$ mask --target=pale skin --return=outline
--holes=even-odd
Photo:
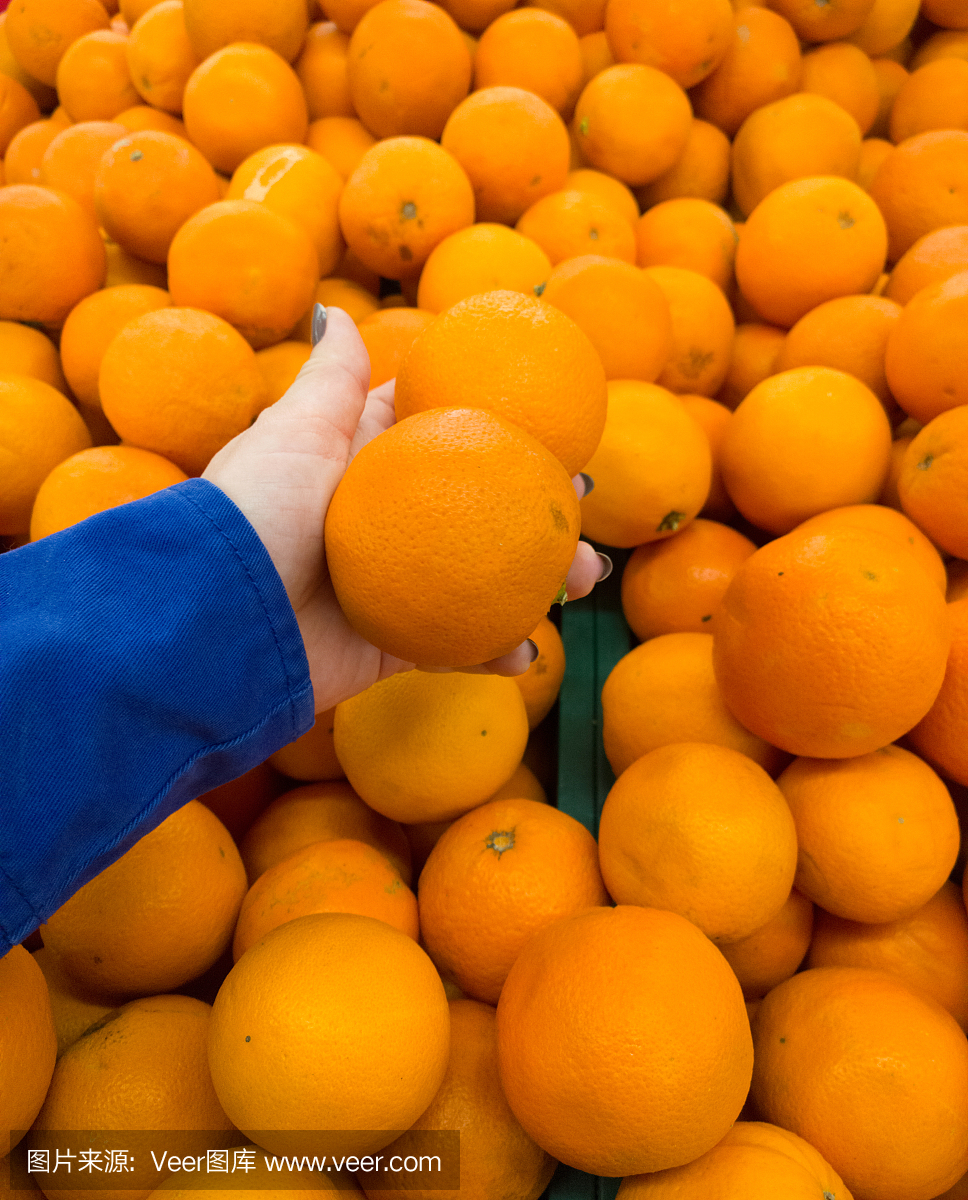
[[[369,360],[356,326],[344,311],[330,307],[325,335],[287,393],[213,457],[203,474],[237,505],[258,534],[286,588],[306,649],[317,712],[323,712],[381,679],[416,666],[384,653],[354,632],[337,601],[326,568],[323,534],[325,514],[333,494],[350,460],[361,447],[394,423],[393,380],[368,393]],[[602,562],[589,543],[580,542],[567,578],[567,598],[576,599],[588,594],[602,573]],[[527,640],[507,655],[467,670],[513,676],[526,671],[533,653]],[[580,476],[574,482],[580,497],[585,486]]]

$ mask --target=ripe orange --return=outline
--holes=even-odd
[[[29,376],[49,384],[67,395],[67,384],[61,367],[61,357],[51,339],[37,329],[15,321],[0,321],[0,360],[3,364],[5,373]]]
[[[674,913],[634,906],[594,908],[548,925],[527,942],[511,969],[501,995],[497,1015],[501,1079],[511,1110],[535,1141],[566,1164],[588,1172],[616,1176],[663,1169],[689,1162],[717,1143],[740,1113],[751,1071],[750,1033],[739,984],[719,952],[694,925]]]
[[[145,12],[132,27],[127,39],[125,49],[132,83],[145,102],[168,113],[181,114],[185,85],[200,61],[193,50],[186,30],[182,0],[160,0]]]
[[[358,324],[379,310],[379,305],[373,294],[360,285],[346,279],[332,277],[322,280],[317,284],[314,300],[327,307],[331,305],[342,308]],[[311,340],[311,327],[314,305],[310,305],[292,332],[292,338],[308,344]]]
[[[58,1057],[89,1028],[111,1012],[114,1006],[80,992],[60,968],[49,950],[42,948],[32,953],[32,957],[43,973],[48,988],[52,1016],[57,1037],[57,1051]]]
[[[904,306],[924,287],[947,279],[968,269],[968,224],[942,227],[919,238],[898,261],[891,272],[884,292],[885,296]]]
[[[141,98],[132,81],[126,55],[126,37],[109,30],[97,30],[80,37],[69,46],[58,64],[56,82],[59,101],[73,121],[109,120],[139,102]]]
[[[185,25],[195,54],[201,61],[231,43],[257,43],[267,46],[284,59],[290,62],[299,54],[308,28],[307,7],[303,0],[238,0],[229,7],[214,0],[188,0],[185,4]]]
[[[334,166],[345,180],[351,175],[365,152],[377,142],[356,117],[333,116],[316,119],[310,124],[305,143],[312,149],[323,155]]]
[[[872,58],[879,98],[877,115],[869,133],[870,138],[885,139],[889,136],[889,126],[890,112],[897,94],[908,75],[908,71],[904,66],[890,58]]]
[[[827,42],[848,36],[856,32],[871,12],[875,0],[836,0],[831,4],[817,5],[811,0],[771,0],[770,6],[789,20],[800,38],[807,42]]]
[[[39,81],[53,87],[59,62],[70,46],[83,35],[96,30],[106,30],[109,24],[108,13],[99,0],[18,0],[7,10],[4,28],[11,53],[23,70]]]
[[[892,107],[890,118],[890,138],[895,144],[921,133],[935,130],[964,129],[968,123],[968,62],[954,57],[937,60],[915,69],[901,85]]]
[[[968,556],[968,543],[962,523],[965,506],[963,482],[968,466],[964,434],[968,421],[968,406],[962,405],[942,413],[927,424],[915,437],[903,457],[897,483],[900,502],[903,509],[941,549],[962,558]]]
[[[731,284],[738,237],[732,222],[723,209],[705,200],[684,197],[659,203],[647,210],[638,220],[636,227],[636,262],[640,267],[669,266],[690,269],[706,276],[722,290]]]
[[[147,130],[168,133],[188,140],[187,131],[181,119],[161,109],[157,109],[145,104],[138,104],[114,117],[114,122],[121,125],[130,132],[139,132]]]
[[[583,84],[583,68],[579,39],[573,28],[561,17],[538,8],[523,8],[498,16],[483,32],[474,56],[474,89],[504,86],[519,88],[540,96],[558,112],[570,117]]]
[[[965,315],[968,311],[968,269],[922,288],[906,304],[887,340],[885,367],[888,383],[902,409],[917,421],[927,424],[942,414],[968,403],[968,390],[964,382],[965,365],[968,361],[968,333],[965,326]]]
[[[5,1016],[1,1024],[0,1091],[5,1151],[14,1147],[19,1139],[13,1140],[12,1132],[29,1128],[40,1110],[54,1070],[57,1042],[48,989],[42,972],[29,953],[21,945],[14,945],[0,960],[0,1005]]]
[[[674,165],[657,179],[636,189],[635,194],[643,209],[668,200],[684,198],[702,199],[715,204],[721,204],[726,200],[729,189],[730,141],[718,128],[704,121],[693,120],[684,150]]]
[[[801,88],[804,92],[825,96],[841,106],[855,119],[863,136],[868,134],[878,114],[880,97],[877,74],[868,55],[858,47],[846,42],[835,41],[826,43],[804,55],[802,62]]]
[[[872,137],[862,140],[857,170],[856,181],[868,194],[874,178],[883,163],[893,150],[891,143],[885,140]],[[875,294],[880,294],[880,284],[875,289]]]
[[[735,409],[741,400],[758,384],[775,372],[777,359],[786,337],[786,332],[773,326],[749,321],[736,327],[730,361],[725,380],[717,398],[730,409]]]
[[[256,362],[265,380],[267,388],[266,406],[273,404],[284,395],[310,357],[311,347],[307,342],[291,340],[287,340],[261,350],[256,353]]]
[[[534,729],[547,716],[558,697],[565,671],[565,658],[562,640],[557,628],[548,617],[542,617],[529,639],[538,647],[538,655],[524,674],[514,677],[524,700],[530,729]]]
[[[908,36],[917,17],[919,8],[917,0],[876,0],[865,20],[848,39],[871,56],[889,55],[903,62],[907,60],[910,52],[910,43]]]
[[[12,136],[7,146],[2,164],[6,184],[39,184],[41,180],[41,165],[43,156],[50,143],[64,127],[51,119],[33,120]]]
[[[61,131],[51,142],[41,159],[41,182],[48,187],[64,192],[71,196],[95,219],[96,215],[94,204],[94,187],[100,161],[105,152],[118,140],[130,132],[118,122],[84,121],[69,126]]]
[[[953,639],[942,687],[934,703],[925,716],[910,732],[910,745],[920,754],[931,762],[949,778],[965,785],[968,780],[968,757],[966,753],[965,730],[968,725],[968,605],[968,599],[963,598],[951,601],[948,607],[953,629]]]
[[[457,232],[442,240],[431,253],[420,276],[417,292],[417,304],[423,310],[438,314],[469,297],[497,290],[519,292],[528,296],[541,295],[551,272],[551,264],[545,252],[532,240],[502,224],[479,222]]]
[[[655,382],[674,392],[704,395],[714,395],[723,383],[729,366],[735,327],[732,311],[721,289],[702,273],[677,266],[664,265],[645,267],[644,274],[658,285],[668,303],[672,328],[672,345],[669,357]]]
[[[709,75],[724,57],[729,47],[733,31],[733,9],[728,0],[703,0],[683,11],[670,0],[660,4],[646,4],[639,0],[613,0],[606,11],[606,32],[611,50],[618,62],[635,62],[658,68],[669,75],[684,88],[691,88]]]
[[[303,735],[274,753],[270,758],[272,765],[279,771],[293,779],[310,780],[339,780],[344,777],[333,747],[333,722],[336,706],[316,715],[316,724]]]
[[[604,28],[606,4],[604,0],[527,0],[527,6],[537,7],[553,13],[568,21],[580,37]]]
[[[516,228],[543,248],[554,266],[563,260],[586,254],[617,258],[630,263],[635,262],[635,235],[627,219],[605,200],[586,192],[562,190],[550,194],[535,202],[518,220]]]
[[[35,99],[26,88],[8,75],[0,73],[0,156],[5,155],[13,137],[27,126],[40,120],[41,114]]]
[[[604,373],[592,344],[577,325],[554,307],[514,292],[496,291],[462,300],[442,314],[422,333],[399,368],[395,393],[395,407],[398,420],[432,409],[466,407],[489,410],[539,440],[563,465],[571,477],[585,466],[598,444],[604,427],[607,392]]]
[[[433,315],[418,309],[404,306],[390,309],[376,310],[359,323],[360,334],[366,347],[371,366],[370,389],[374,388],[397,376],[400,365],[409,353],[414,341],[433,321]]]
[[[709,440],[712,459],[712,470],[710,488],[706,503],[701,511],[702,516],[719,521],[728,521],[734,518],[738,512],[727,494],[722,478],[721,465],[722,445],[733,415],[726,406],[717,400],[702,396],[680,395],[680,401],[685,409],[701,427]]]
[[[747,1001],[760,999],[781,982],[794,974],[803,961],[811,944],[811,934],[815,923],[813,903],[793,887],[786,902],[775,917],[745,938],[719,947],[738,978]]]
[[[306,95],[310,122],[325,117],[351,117],[355,115],[349,89],[347,64],[349,37],[331,21],[322,21],[310,26],[303,47],[294,65]]]
[[[590,168],[579,168],[569,172],[566,178],[565,190],[582,192],[602,199],[634,226],[639,217],[639,207],[634,194],[626,185],[612,176]]]

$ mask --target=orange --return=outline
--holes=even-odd
[[[348,54],[348,76],[352,103],[363,124],[379,138],[417,134],[434,140],[440,137],[450,113],[467,94],[471,81],[471,56],[455,21],[441,8],[424,0],[382,0],[364,14],[351,36]]]
[[[109,288],[130,284],[138,284],[167,290],[167,271],[164,265],[147,262],[130,254],[114,242],[107,240],[104,246],[106,258],[106,269],[104,287]]]
[[[963,30],[968,29],[968,16],[959,0],[925,0],[923,6],[924,16],[935,24],[953,30]]]
[[[606,31],[610,48],[618,62],[634,62],[655,67],[669,75],[684,88],[691,88],[709,75],[725,56],[732,40],[733,28],[733,10],[729,0],[702,0],[683,10],[673,0],[651,5],[640,0],[612,0],[606,11]]]
[[[968,361],[968,329],[964,326],[968,309],[968,269],[920,289],[906,304],[891,332],[887,342],[885,364],[888,385],[905,413],[924,424],[951,410],[968,403],[968,390],[964,378],[965,365]]]
[[[949,1011],[963,1029],[968,1023],[968,920],[960,888],[949,880],[944,882],[938,892],[912,914],[895,921],[873,924],[848,920],[817,910],[807,967],[857,967],[885,971],[900,978],[911,987],[930,996]]]
[[[462,30],[470,34],[479,35],[498,17],[514,6],[514,0],[447,0],[441,6],[449,13]]]
[[[234,325],[256,350],[282,340],[312,303],[317,277],[318,252],[305,227],[265,204],[247,199],[229,199],[208,205],[179,227],[168,253],[168,288],[176,305],[205,309]]]
[[[130,132],[117,122],[97,121],[83,121],[63,129],[50,143],[41,160],[41,182],[48,187],[64,192],[71,196],[94,218],[96,214],[94,204],[94,187],[100,161],[105,152],[117,141]]]
[[[158,2],[158,0],[111,0],[105,7],[117,10],[117,17],[127,25],[130,30],[141,16]]]
[[[101,289],[82,300],[70,311],[61,333],[61,356],[65,374],[74,394],[81,403],[90,407],[99,407],[98,376],[104,352],[117,333],[130,321],[149,312],[170,306],[171,297],[164,289],[142,285],[123,285]]]
[[[48,112],[57,106],[56,91],[33,76],[22,67],[11,51],[5,28],[6,12],[0,14],[0,72],[21,84],[33,97],[41,111]]]
[[[10,1137],[12,1131],[29,1129],[41,1107],[54,1070],[57,1042],[48,989],[39,966],[22,946],[14,945],[0,960],[0,1005],[4,1014],[0,1044],[2,1048],[1,1089],[5,1152],[18,1143]]]
[[[518,88],[541,96],[551,107],[569,117],[583,85],[583,65],[578,36],[565,19],[539,8],[523,8],[498,16],[481,34],[474,60],[474,90],[501,86]]]
[[[266,406],[274,403],[283,396],[292,384],[310,356],[311,346],[306,342],[288,340],[256,352],[256,360],[267,386]]]
[[[965,30],[941,30],[930,35],[918,48],[910,63],[910,69],[915,70],[928,63],[941,58],[951,57],[968,58],[968,38]]]
[[[333,305],[344,309],[357,324],[380,309],[371,292],[347,279],[332,277],[320,281],[316,288],[314,299],[326,307]],[[311,305],[292,331],[292,338],[308,343],[311,339],[311,322],[314,305]]]
[[[668,359],[656,382],[674,392],[707,395],[715,394],[724,381],[729,364],[735,326],[731,309],[720,288],[704,275],[682,267],[662,265],[646,267],[644,273],[660,287],[668,303],[672,326],[672,348]]]
[[[229,7],[216,0],[186,0],[184,16],[187,33],[196,56],[202,60],[232,43],[258,43],[266,46],[287,61],[293,61],[302,47],[309,25],[305,0],[237,0]]]
[[[108,13],[98,0],[16,0],[8,9],[4,29],[10,50],[20,67],[42,83],[54,87],[58,63],[72,43],[89,32],[108,29]]]
[[[553,13],[568,21],[580,37],[604,28],[606,4],[605,0],[527,0],[527,4]]]
[[[569,172],[566,178],[565,191],[576,191],[595,196],[604,201],[625,218],[630,224],[635,225],[639,218],[639,207],[634,195],[628,187],[613,177],[602,172],[588,168],[581,168]]]
[[[280,862],[316,843],[347,839],[366,843],[387,859],[403,881],[409,885],[411,881],[410,852],[407,840],[400,826],[368,807],[345,781],[328,781],[295,788],[280,795],[260,814],[242,840],[240,849],[251,884]]]
[[[909,730],[928,712],[940,689],[950,642],[950,618],[936,583],[896,540],[873,530],[838,528],[825,533],[814,531],[794,532],[762,546],[738,568],[713,623],[715,673],[728,708],[748,728],[788,752],[820,758],[847,758],[876,751]]]
[[[370,293],[373,298],[379,299],[381,284],[380,276],[362,263],[352,250],[346,248],[337,268],[336,275],[363,288]]]
[[[968,130],[944,130],[918,134],[897,147],[885,160],[870,186],[870,195],[882,212],[887,225],[889,237],[888,261],[895,262],[921,237],[944,226],[968,223]]]
[[[751,1096],[759,1114],[808,1140],[841,1175],[856,1196],[897,1195],[935,1196],[956,1181],[968,1166],[968,1044],[953,1018],[937,1003],[910,990],[904,983],[882,972],[853,968],[825,967],[805,971],[781,983],[762,1002],[754,1020],[755,1060]]]
[[[213,314],[189,308],[167,307],[130,320],[110,343],[101,362],[98,387],[104,414],[126,443],[159,453],[192,475],[200,474],[214,453],[245,428],[264,403],[266,387],[250,346],[235,329]]]
[[[160,456],[132,446],[101,446],[80,451],[56,466],[45,479],[36,496],[31,514],[30,533],[33,541],[68,527],[96,513],[143,497],[188,478],[180,469]]]
[[[458,408],[486,409],[535,438],[563,464],[569,478],[584,468],[598,445],[604,424],[607,396],[605,376],[593,346],[578,325],[554,307],[515,292],[497,291],[463,300],[438,316],[416,341],[398,371],[394,403],[398,421],[429,409]]]
[[[693,198],[680,198],[659,203],[644,213],[636,224],[636,262],[640,267],[669,266],[689,269],[706,276],[722,290],[731,283],[738,236],[732,222],[724,210],[709,201]]]
[[[230,174],[252,153],[268,145],[304,142],[308,125],[306,102],[298,77],[286,61],[268,47],[249,42],[239,42],[219,49],[209,55],[192,73],[185,86],[183,96],[183,118],[191,140],[217,170]]]
[[[579,47],[582,59],[583,73],[583,85],[606,67],[614,65],[615,60],[608,43],[607,36],[603,29],[583,36],[579,38]]]
[[[629,558],[622,576],[622,606],[626,621],[640,640],[675,632],[709,633],[712,616],[737,568],[757,548],[750,540],[730,527],[698,517],[673,538],[638,546]]]
[[[786,336],[786,332],[771,325],[755,323],[737,324],[729,364],[724,382],[717,398],[730,409],[734,409],[756,385],[775,373],[776,363]]]
[[[872,57],[880,55],[900,55],[898,61],[905,62],[910,55],[910,41],[907,37],[917,17],[919,8],[918,0],[874,0],[874,4],[867,17],[849,39]]]
[[[890,114],[895,99],[902,85],[908,77],[908,72],[905,67],[889,58],[874,58],[872,63],[878,88],[879,101],[877,114],[869,132],[870,136],[878,138],[887,138],[889,131]]]
[[[787,20],[765,7],[749,5],[736,10],[732,35],[723,58],[709,76],[699,84],[692,97],[696,115],[716,126],[731,138],[748,116],[756,110],[797,91],[801,75],[801,56],[797,35]]]
[[[387,137],[366,151],[339,196],[339,219],[343,235],[358,258],[382,276],[399,279],[420,269],[435,246],[447,236],[474,223],[474,196],[470,180],[459,163],[448,151],[426,137]]]
[[[673,349],[673,330],[668,301],[660,285],[638,268],[626,263],[593,255],[584,255],[561,263],[549,274],[547,286],[542,291],[542,299],[572,318],[589,338],[599,355],[607,378],[653,381],[660,375]]]
[[[411,671],[383,680],[336,707],[334,737],[337,755],[351,785],[370,807],[392,819],[415,823],[453,818],[486,801],[511,775],[521,759],[528,736],[528,722],[521,693],[512,679],[498,676]]]
[[[456,820],[437,841],[421,873],[418,892],[422,941],[438,967],[450,974],[468,997],[497,1005],[507,974],[527,941],[540,929],[590,907],[608,904],[594,838],[576,819],[550,806],[526,799],[507,799],[484,804]]]
[[[575,116],[579,147],[591,164],[630,185],[646,184],[656,179],[672,167],[685,149],[692,123],[692,112],[688,97],[677,83],[657,68],[637,63],[619,63],[600,72],[586,85],[577,102]]]
[[[237,843],[242,838],[259,814],[285,788],[285,782],[267,762],[256,766],[237,778],[201,794],[198,799],[217,815]]]
[[[417,291],[417,303],[420,309],[434,313],[441,313],[461,301],[480,294],[497,290],[518,292],[528,296],[541,295],[551,272],[551,264],[545,252],[533,240],[501,224],[480,221],[445,238],[430,253],[421,274]]]
[[[61,359],[57,349],[49,338],[35,328],[13,321],[0,321],[0,357],[5,373],[28,376],[43,381],[67,395],[67,386],[61,366]]]
[[[245,869],[230,837],[219,819],[198,801],[191,801],[138,839],[130,841],[126,853],[87,882],[41,926],[44,943],[75,984],[100,996],[118,1000],[179,987],[210,967],[228,945],[245,889]]]
[[[127,38],[110,30],[96,30],[79,38],[71,44],[62,57],[57,69],[56,84],[60,102],[73,121],[110,121],[119,113],[138,103],[140,98],[130,75],[126,54]]]
[[[854,118],[831,98],[800,92],[759,108],[745,120],[734,140],[732,163],[732,181],[735,200],[742,213],[749,216],[759,203],[782,184],[815,176],[839,176],[851,181],[856,177],[861,147],[861,132]]]
[[[818,1196],[821,1192],[828,1197],[844,1197],[848,1194],[840,1178],[812,1146],[787,1130],[764,1122],[738,1121],[716,1146],[687,1166],[649,1175],[634,1176],[624,1180],[617,1194],[618,1200],[726,1200],[741,1194],[749,1200],[768,1200],[779,1194],[791,1200]]]
[[[417,899],[384,854],[365,842],[351,839],[335,839],[315,843],[295,852],[259,875],[242,902],[233,942],[233,958],[237,962],[246,951],[272,930],[298,917],[321,912],[355,913],[381,920],[415,940],[419,936]]]
[[[25,127],[40,120],[41,113],[31,93],[16,80],[4,74],[0,74],[0,155],[5,155],[12,138]]]
[[[890,274],[884,295],[904,307],[923,287],[943,281],[968,269],[968,223],[940,228],[919,238],[896,263]]]
[[[602,438],[586,469],[595,481],[595,489],[581,500],[582,530],[586,537],[612,546],[628,548],[674,535],[698,515],[708,496],[711,474],[711,453],[707,436],[672,393],[657,385],[636,380],[612,380],[608,386],[608,409]]]
[[[958,58],[944,58],[920,67],[905,80],[898,92],[891,110],[889,129],[891,140],[897,143],[923,132],[968,128],[968,61]]]
[[[677,912],[698,926],[712,941],[726,943],[747,937],[777,915],[789,896],[797,863],[797,843],[793,820],[784,798],[764,769],[741,752],[716,744],[683,741],[656,748],[627,766],[609,792],[601,812],[598,841],[602,875],[609,893],[618,904],[633,904]]]
[[[368,149],[376,144],[376,140],[355,117],[332,116],[315,119],[311,123],[305,140],[308,146],[324,156],[336,169],[344,179],[349,178]]]
[[[441,135],[441,145],[460,162],[473,186],[477,221],[514,223],[534,202],[564,187],[569,165],[569,142],[566,128],[553,107],[540,97],[518,86],[483,87],[459,103],[449,117]]]
[[[777,779],[793,813],[800,848],[796,888],[826,911],[849,920],[875,923],[898,920],[912,915],[938,891],[954,865],[960,843],[957,814],[946,787],[932,769],[917,756],[898,746],[888,745],[875,752],[845,760],[798,758]]]
[[[419,1130],[458,1130],[460,1138],[460,1187],[458,1191],[414,1188],[408,1178],[407,1190],[411,1200],[493,1200],[495,1196],[512,1195],[523,1200],[537,1200],[547,1186],[557,1164],[523,1130],[507,1104],[500,1082],[495,1011],[488,1005],[465,998],[450,1000],[450,1051],[447,1070],[440,1088],[428,1107],[407,1133],[386,1148],[386,1155],[405,1155],[419,1145]],[[398,1200],[397,1190],[367,1185],[368,1200]]]
[[[514,678],[524,700],[530,729],[537,727],[548,714],[558,697],[565,671],[565,658],[562,640],[557,628],[548,617],[543,616],[529,637],[538,648],[538,654],[525,673]]]
[[[183,121],[172,114],[145,104],[138,104],[117,115],[113,120],[130,132],[139,132],[145,130],[153,130],[175,135],[188,140],[187,131]],[[220,181],[224,177],[218,176]]]
[[[731,411],[720,402],[704,396],[680,395],[679,399],[683,406],[704,431],[709,442],[712,459],[712,467],[710,487],[706,502],[701,511],[701,515],[717,521],[727,521],[736,517],[737,511],[727,493],[722,479],[721,464],[722,447],[731,419]]]
[[[617,258],[630,263],[635,261],[635,234],[627,219],[605,200],[585,192],[562,190],[546,196],[532,204],[516,223],[517,230],[530,238],[544,249],[553,265],[570,258],[586,254]]]
[[[662,746],[685,740],[717,744],[745,755],[773,774],[785,760],[781,753],[741,726],[726,707],[719,692],[712,670],[712,636],[708,633],[681,632],[658,635],[623,656],[608,675],[602,690],[604,750],[614,773],[618,776],[639,758]]]
[[[934,703],[925,716],[910,732],[910,743],[915,750],[931,762],[949,778],[963,784],[968,777],[968,756],[966,756],[964,735],[968,703],[968,600],[961,598],[952,601],[948,606],[953,629],[952,645],[941,689]]]
[[[828,4],[819,5],[813,0],[770,0],[770,7],[788,19],[799,37],[806,42],[827,42],[848,36],[856,32],[871,12],[875,0],[832,0]]]
[[[370,360],[371,369],[370,380],[371,390],[396,376],[414,341],[433,321],[433,315],[418,309],[405,306],[391,309],[379,310],[364,318],[358,327]]]
[[[50,998],[50,1005],[57,1038],[57,1051],[58,1057],[71,1045],[83,1035],[85,1031],[112,1011],[113,1005],[103,1003],[78,991],[59,967],[49,950],[41,948],[31,956],[43,972]]]
[[[871,184],[882,164],[893,148],[890,142],[876,138],[867,138],[862,142],[858,165],[856,181],[864,190],[869,192]],[[875,289],[875,294],[881,293]]]
[[[31,510],[36,494],[44,479],[57,464],[91,445],[91,439],[82,417],[62,393],[46,382],[26,375],[0,374],[0,437],[5,465],[0,487],[0,533],[5,535],[25,533],[29,527]]]
[[[900,305],[884,297],[856,295],[835,298],[819,305],[800,318],[790,330],[775,361],[775,371],[779,373],[796,367],[823,366],[845,372],[866,385],[878,397],[889,412],[895,411],[885,372],[884,360],[889,337],[901,314]]]
[[[341,780],[344,774],[336,756],[333,741],[333,723],[335,707],[316,715],[316,723],[304,734],[274,753],[269,760],[276,769],[292,779],[309,780]]]
[[[720,947],[742,986],[744,996],[748,1000],[760,999],[781,982],[794,974],[803,961],[811,944],[811,933],[815,923],[813,904],[793,887],[785,903],[776,916],[744,938]]]
[[[719,204],[725,201],[729,188],[730,162],[730,141],[717,127],[705,121],[692,120],[685,147],[674,165],[653,181],[636,189],[636,195],[644,210],[663,201],[682,198],[696,198]]]
[[[821,302],[840,296],[870,291],[883,268],[887,247],[886,225],[874,200],[850,180],[823,176],[789,182],[775,188],[751,213],[743,229],[736,255],[736,278],[743,295],[765,321],[788,328]]]
[[[663,1169],[689,1162],[718,1142],[738,1115],[746,1094],[751,1068],[750,1032],[739,985],[719,952],[697,928],[675,913],[633,906],[594,908],[545,927],[527,943],[511,969],[498,1006],[499,1059],[503,1087],[513,1113],[536,1142],[566,1164],[587,1172],[616,1176]]]
[[[34,121],[22,127],[9,141],[3,160],[3,167],[6,184],[39,184],[41,180],[41,165],[43,156],[50,143],[63,127],[49,118]]]
[[[310,122],[323,117],[351,117],[355,115],[349,89],[347,58],[350,38],[331,21],[314,23],[309,29],[303,47],[294,65],[306,96]]]
[[[323,913],[300,917],[272,931],[239,960],[221,987],[213,1007],[209,1057],[215,1090],[233,1123],[242,1130],[261,1130],[260,1143],[277,1154],[301,1147],[299,1134],[284,1131],[341,1129],[360,1133],[340,1138],[341,1152],[369,1153],[383,1147],[424,1112],[445,1077],[449,1044],[449,1015],[443,985],[429,958],[413,940],[380,920],[348,913]],[[328,1064],[321,1076],[318,1063]]]
[[[125,50],[132,83],[142,99],[148,104],[170,113],[181,113],[185,86],[200,60],[192,48],[186,29],[183,0],[161,0],[145,12],[132,28],[126,42]]]
[[[877,75],[868,54],[849,42],[828,42],[804,55],[802,62],[801,88],[803,92],[825,96],[839,105],[855,119],[863,136],[869,132],[878,114],[880,102],[880,92]]]

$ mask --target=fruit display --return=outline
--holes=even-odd
[[[28,927],[0,934],[0,1194],[125,1200],[247,1192],[487,1200],[968,1200],[968,23],[968,0],[34,0],[0,0],[0,551],[6,564],[67,560],[76,528],[126,505],[216,482],[205,471],[321,391],[339,406],[340,371],[370,393],[310,539],[340,627],[380,661],[380,672],[321,697],[313,728],[172,811],[91,876],[66,845],[74,892]],[[12,880],[0,808],[0,896]],[[530,667],[514,676],[500,665],[529,642]],[[74,1174],[55,1173],[73,1130]],[[599,554],[593,592],[573,580]]]

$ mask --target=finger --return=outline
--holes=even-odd
[[[566,578],[566,600],[576,600],[588,595],[596,583],[602,582],[612,572],[612,561],[608,556],[597,552],[588,542],[579,541],[575,556]]]
[[[503,655],[481,664],[457,668],[422,665],[418,665],[416,669],[428,673],[459,673],[512,676],[520,676],[526,672],[539,653],[536,643],[528,638],[508,654]]]
[[[394,424],[395,420],[394,398],[395,380],[390,380],[370,391],[367,396],[363,412],[351,443],[350,458],[354,457],[365,444]]]

